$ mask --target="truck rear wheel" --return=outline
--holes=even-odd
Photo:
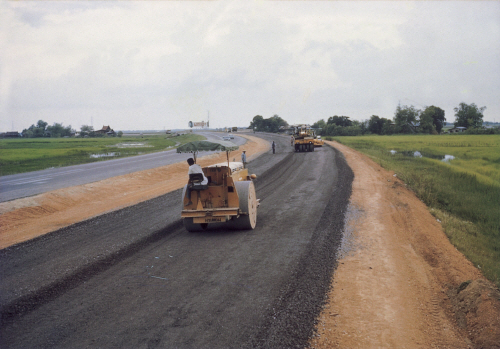
[[[234,183],[238,194],[239,200],[239,209],[243,212],[248,214],[241,215],[237,218],[233,220],[233,227],[237,229],[254,229],[256,225],[257,217],[257,202],[254,185],[252,181],[239,181]]]

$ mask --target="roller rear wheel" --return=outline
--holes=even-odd
[[[241,211],[248,214],[243,215],[233,220],[233,227],[237,229],[254,229],[256,225],[257,217],[257,202],[254,185],[252,181],[240,181],[234,183],[239,197],[239,207]]]

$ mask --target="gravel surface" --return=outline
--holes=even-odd
[[[255,180],[257,195],[261,200],[256,230],[250,231],[237,231],[214,229],[201,233],[187,233],[180,220],[180,190],[149,201],[92,219],[0,251],[1,313],[0,347],[5,348],[125,347],[212,348],[249,347],[277,348],[304,347],[314,328],[315,320],[325,301],[342,236],[344,218],[351,190],[353,175],[342,156],[331,147],[324,147],[313,153],[292,153],[288,137],[257,134],[261,137],[278,142],[277,154],[267,153],[250,162],[250,171],[260,176]]]

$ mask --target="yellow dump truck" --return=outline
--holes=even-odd
[[[207,185],[202,185],[203,176],[190,176],[189,182],[184,187],[182,195],[182,208],[181,215],[185,228],[189,231],[204,231],[212,224],[225,224],[229,227],[236,229],[254,229],[257,221],[257,209],[260,201],[256,198],[255,187],[253,181],[257,176],[248,174],[248,169],[240,162],[229,162],[229,152],[239,148],[234,143],[227,141],[199,141],[188,143],[178,148],[177,153],[192,153],[195,162],[197,151],[226,151],[228,162],[207,166],[202,168],[204,174],[208,181]],[[191,205],[186,195],[188,186],[191,186]]]
[[[292,125],[292,135],[294,139],[292,146],[294,146],[296,152],[310,152],[314,151],[314,148],[323,146],[324,142],[316,136],[315,131],[308,125]]]

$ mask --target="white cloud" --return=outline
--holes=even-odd
[[[19,131],[40,119],[50,122],[63,122],[78,127],[93,118],[95,124],[110,124],[116,129],[159,128],[185,127],[187,121],[205,118],[209,109],[213,126],[247,125],[257,113],[266,117],[278,114],[289,122],[312,122],[337,114],[361,120],[371,116],[392,117],[398,102],[420,106],[433,104],[444,108],[449,121],[453,121],[453,108],[461,102],[487,105],[486,119],[500,119],[499,91],[500,71],[500,4],[496,2],[307,2],[222,1],[212,2],[69,2],[40,1],[36,2],[1,2],[0,57],[0,130],[10,130],[13,121]]]

